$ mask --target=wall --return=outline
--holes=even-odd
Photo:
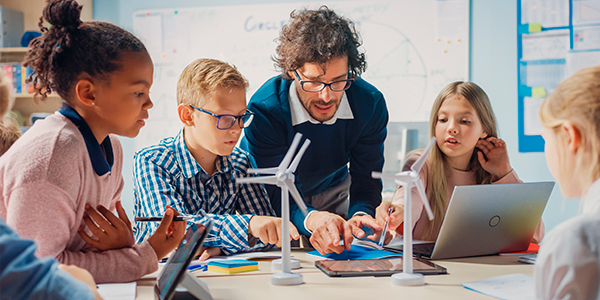
[[[523,181],[550,181],[554,180],[548,169],[545,158],[543,153],[518,153],[517,92],[517,29],[516,19],[517,5],[516,0],[506,1],[484,0],[471,0],[471,53],[470,70],[471,80],[481,86],[488,94],[491,100],[499,126],[500,137],[506,140],[508,147],[511,164]],[[566,199],[561,196],[559,186],[556,184],[543,216],[546,227],[546,232],[563,221],[575,215],[578,209],[578,201]]]
[[[25,31],[39,31],[38,22],[46,3],[46,0],[0,0],[0,5],[14,10],[23,12],[24,14]],[[93,15],[92,4],[93,0],[77,0],[83,7],[81,15],[82,20],[87,21],[92,19]],[[101,0],[97,2],[104,1],[105,0]]]
[[[554,180],[548,170],[543,153],[519,153],[517,134],[517,91],[516,0],[499,1],[495,0],[471,0],[471,80],[480,85],[489,95],[498,120],[500,135],[507,143],[512,166],[524,181],[549,181]],[[282,2],[259,0],[252,1],[230,0],[209,0],[200,2],[189,0],[174,0],[169,2],[158,0],[103,0],[94,2],[94,19],[110,21],[131,31],[133,11],[141,9],[179,8],[200,6],[239,5]],[[576,213],[579,202],[567,199],[563,209],[563,199],[557,184],[543,216],[547,231]],[[126,183],[122,198],[125,208],[131,213],[133,207],[132,200],[131,170],[133,153],[133,139],[122,139],[125,156],[123,175]],[[299,2],[287,0],[285,2]]]

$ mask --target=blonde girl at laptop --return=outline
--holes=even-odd
[[[600,154],[600,65],[581,70],[558,85],[557,89],[545,100],[540,109],[539,116],[543,129],[542,135],[545,141],[545,153],[549,170],[559,184],[562,194],[568,198],[581,198],[581,214],[559,225],[549,232],[539,252],[534,270],[537,299],[600,299]]]
[[[436,137],[437,142],[420,172],[420,176],[426,188],[426,193],[435,218],[430,222],[416,188],[411,191],[413,230],[413,239],[435,241],[447,208],[454,186],[461,185],[516,183],[521,182],[509,161],[506,143],[498,138],[496,120],[488,96],[479,86],[471,82],[458,81],[448,85],[439,93],[433,105],[430,120],[430,135]],[[402,234],[404,190],[401,186],[393,196],[392,204],[385,201],[376,209],[376,219],[381,224],[390,221],[388,230]],[[408,154],[403,170],[407,170],[420,157],[423,149]],[[544,233],[544,224],[540,221],[533,238],[535,242],[541,241]],[[390,204],[393,208],[391,215],[387,214]]]

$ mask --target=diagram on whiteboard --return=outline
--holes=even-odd
[[[179,75],[186,65],[198,58],[207,57],[219,59],[234,64],[249,81],[248,98],[268,79],[280,73],[275,69],[272,59],[277,45],[275,41],[281,29],[289,20],[290,13],[296,9],[320,7],[318,3],[288,3],[282,4],[193,8],[180,10],[170,9],[136,12],[133,17],[134,32],[146,45],[155,64],[154,83],[150,93],[155,106],[150,111],[150,118],[136,140],[136,149],[158,143],[161,138],[177,134],[181,127],[176,110],[176,84]],[[367,71],[361,76],[380,90],[386,99],[391,122],[417,122],[428,121],[431,106],[437,94],[444,86],[453,81],[468,79],[468,36],[445,40],[437,39],[436,18],[435,11],[437,0],[413,1],[409,0],[393,1],[378,0],[374,1],[330,1],[328,6],[354,22],[363,42],[361,50],[365,52],[367,60]],[[464,18],[468,26],[468,5]]]

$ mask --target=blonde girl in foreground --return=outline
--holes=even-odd
[[[568,198],[582,198],[582,210],[581,214],[555,227],[548,235],[539,252],[534,270],[536,285],[536,298],[541,299],[599,299],[600,269],[600,174],[600,65],[581,70],[561,83],[554,92],[545,100],[540,109],[539,116],[543,129],[542,135],[545,141],[545,154],[550,171],[559,184],[563,195]]]

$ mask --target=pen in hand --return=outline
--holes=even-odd
[[[386,221],[386,222],[383,229],[380,239],[379,244],[378,242],[378,247],[383,247],[383,246],[387,232],[388,224],[389,226],[389,221]],[[393,210],[393,207],[390,207],[388,210],[388,216],[390,216]]]
[[[134,220],[137,222],[160,222],[162,219],[162,217],[136,217]],[[173,221],[192,221],[194,217],[190,216],[175,216],[173,219]]]

